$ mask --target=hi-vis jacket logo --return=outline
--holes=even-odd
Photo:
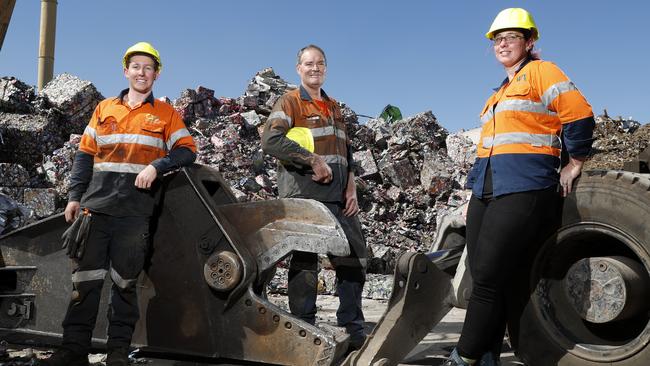
[[[524,75],[517,76],[516,80],[517,82],[521,81],[525,81],[526,79],[526,74],[522,74]]]
[[[157,124],[161,124],[160,118],[158,116],[150,114],[147,114],[145,117],[145,121],[148,123],[155,125]]]

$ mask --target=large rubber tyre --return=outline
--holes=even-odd
[[[598,324],[584,321],[567,301],[562,282],[570,266],[578,260],[589,257],[622,256],[629,258],[640,264],[640,275],[645,282],[649,279],[650,267],[650,175],[616,171],[591,171],[583,173],[571,195],[564,200],[561,225],[556,235],[546,241],[537,253],[526,280],[527,284],[519,292],[519,310],[516,318],[510,318],[509,332],[518,357],[528,366],[650,366],[650,302],[650,298],[628,299],[628,301],[640,301],[647,304],[630,319]]]

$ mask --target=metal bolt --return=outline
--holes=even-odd
[[[603,262],[599,262],[598,267],[598,268],[601,272],[605,272],[608,268],[608,267],[607,263]]]
[[[315,338],[314,340],[314,344],[318,346],[319,345],[321,344],[321,340],[319,338]]]
[[[17,311],[18,313],[17,305],[15,303],[11,303],[11,304],[8,310],[7,311],[7,315],[12,316],[16,315]]]
[[[245,300],[245,305],[247,306],[251,306],[252,304],[252,300],[248,299]]]
[[[285,324],[285,328],[287,329],[291,329],[292,327],[292,323],[290,322],[286,322]]]
[[[299,332],[299,334],[301,337],[305,337],[306,335],[306,331],[303,329],[302,328]]]
[[[258,310],[260,314],[264,314],[266,313],[266,309],[264,307],[260,307]]]
[[[277,315],[273,315],[272,320],[273,318],[273,321],[277,323],[278,321],[279,323],[280,317]]]
[[[201,249],[205,250],[206,249],[209,247],[209,242],[207,238],[203,238],[199,245]]]

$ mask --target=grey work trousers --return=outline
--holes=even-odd
[[[340,204],[332,203],[324,203],[341,224],[351,248],[351,256],[344,257],[330,256],[330,260],[335,267],[337,279],[336,285],[339,298],[339,306],[337,312],[337,321],[338,325],[346,328],[346,332],[351,335],[351,339],[355,340],[363,336],[364,317],[361,305],[361,296],[365,279],[366,247],[358,217],[345,217],[342,212],[343,208]],[[318,285],[318,257],[316,253],[302,252],[294,252],[290,262],[288,281],[288,291],[290,312],[311,324],[315,324],[317,291]]]

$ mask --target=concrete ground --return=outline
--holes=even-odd
[[[438,366],[442,364],[457,342],[461,331],[465,315],[465,310],[453,308],[441,321],[407,356],[399,365],[404,366]],[[32,366],[35,358],[42,359],[48,357],[52,350],[22,348],[4,344],[4,348],[9,348],[9,358],[0,358],[0,366],[8,365],[17,366],[27,365]],[[336,325],[336,310],[338,306],[338,298],[334,296],[320,295],[317,302],[318,307],[317,322]],[[366,319],[366,329],[368,334],[381,317],[387,306],[387,300],[363,299],[363,306]],[[136,364],[158,366],[207,366],[211,363],[162,360],[155,359],[138,359]],[[502,366],[508,366],[523,365],[505,345],[501,356]],[[284,309],[288,308],[286,296],[272,295],[269,300]],[[105,354],[92,354],[89,358],[92,366],[104,366]]]
[[[413,366],[437,366],[441,365],[458,341],[465,315],[465,310],[461,309],[453,308],[442,320],[407,356],[399,365],[402,366],[408,365]],[[363,306],[367,324],[368,333],[381,317],[387,306],[387,300],[381,300],[363,299]],[[319,296],[318,305],[320,306],[318,316],[326,316],[329,321],[335,322],[335,314],[338,303],[338,298],[331,296]],[[501,355],[501,362],[502,366],[525,365],[519,361],[510,350],[506,350]]]
[[[465,315],[465,310],[453,308],[441,321],[407,356],[398,366],[437,366],[441,365],[458,341]],[[319,295],[317,302],[318,309],[317,318],[317,323],[336,324],[336,310],[338,306],[338,297],[326,295]],[[363,299],[364,314],[366,318],[366,331],[369,333],[387,308],[387,300]],[[501,366],[520,366],[525,364],[518,361],[511,351],[505,350],[501,355]],[[184,363],[156,360],[154,365],[167,366],[206,366],[209,364],[197,363]],[[269,300],[284,309],[288,309],[286,296],[276,296],[270,296]]]

